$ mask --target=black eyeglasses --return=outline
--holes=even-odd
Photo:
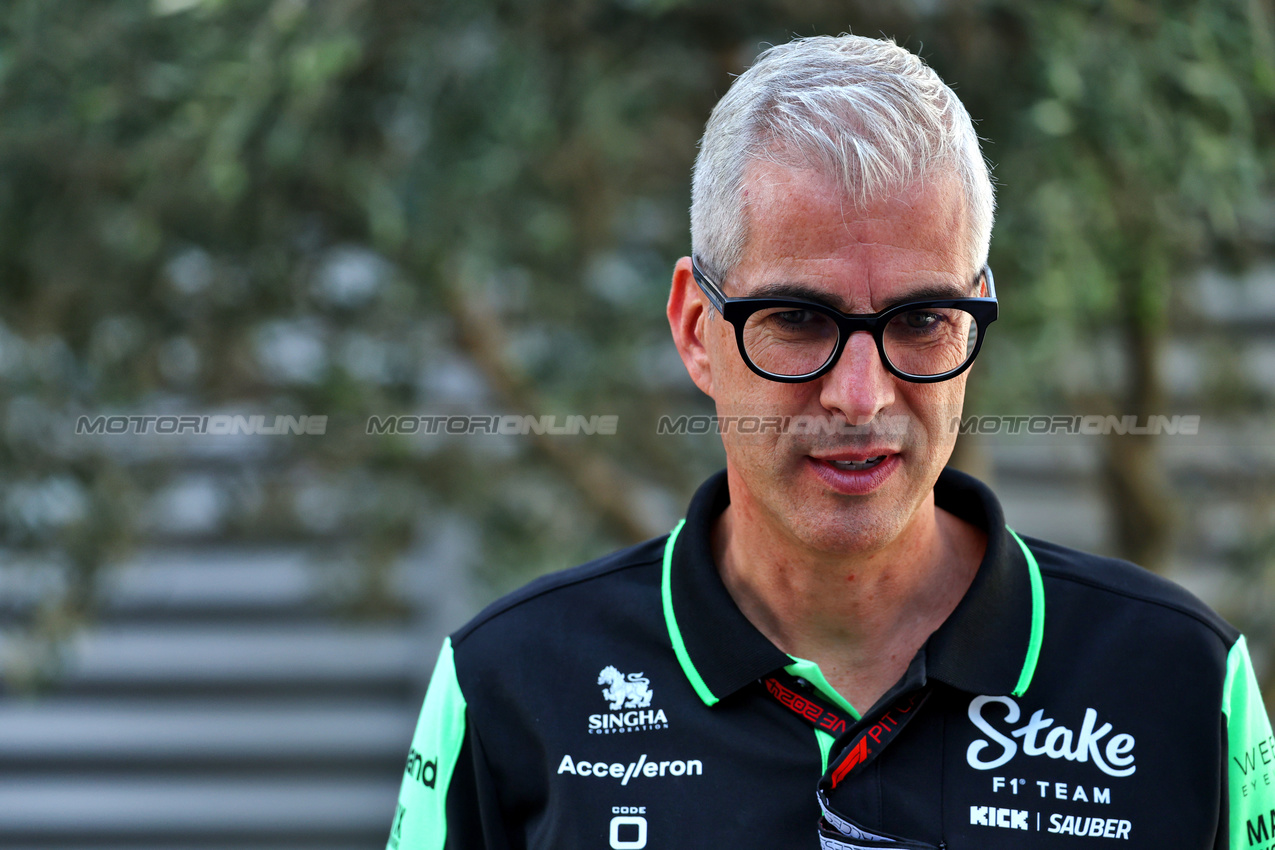
[[[931,383],[952,379],[967,369],[978,354],[986,329],[999,316],[992,271],[985,264],[976,280],[986,279],[989,297],[913,300],[874,314],[847,314],[823,304],[788,297],[728,298],[692,257],[693,277],[713,306],[734,326],[741,356],[753,372],[772,381],[794,383],[814,380],[833,369],[852,333],[866,331],[873,335],[883,364],[891,374],[910,382]]]

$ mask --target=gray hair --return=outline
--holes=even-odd
[[[737,79],[710,115],[694,167],[691,214],[692,247],[701,262],[723,279],[741,259],[749,228],[743,189],[746,167],[750,160],[766,160],[791,167],[813,167],[843,183],[847,199],[859,209],[896,194],[936,174],[955,172],[963,187],[969,226],[971,272],[986,262],[994,210],[994,194],[989,172],[967,111],[950,88],[920,58],[891,41],[846,35],[805,38],[769,48]]]

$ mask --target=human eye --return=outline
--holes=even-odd
[[[820,314],[808,309],[792,309],[788,310],[777,310],[767,314],[765,320],[776,328],[791,331],[809,330],[824,319]]]
[[[745,356],[755,366],[772,374],[797,376],[810,373],[826,362],[835,349],[838,339],[838,327],[831,317],[817,309],[804,307],[798,302],[759,309],[751,314],[740,332]]]
[[[946,310],[918,308],[904,311],[891,319],[888,330],[897,334],[901,334],[921,339],[943,332],[948,322],[949,318]]]
[[[798,305],[786,305],[761,309],[750,316],[745,328],[746,336],[751,339],[766,340],[776,343],[793,344],[820,343],[829,338],[836,339],[837,327],[828,316],[814,309],[804,308]]]

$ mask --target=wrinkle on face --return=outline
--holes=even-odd
[[[749,189],[749,237],[742,260],[731,272],[729,281],[717,281],[735,297],[748,295],[760,285],[785,282],[830,284],[829,298],[845,313],[878,313],[878,284],[873,268],[866,268],[847,292],[843,261],[857,251],[896,251],[905,255],[919,283],[943,284],[955,291],[968,292],[978,270],[966,268],[965,196],[955,175],[926,181],[862,210],[852,206],[839,185],[812,170],[783,168],[764,161],[750,162],[745,178]],[[827,217],[830,207],[841,238],[839,249],[831,254],[812,244],[816,237],[825,243],[827,234],[806,234],[800,221],[816,214]],[[917,251],[918,238],[939,229],[954,236],[934,245],[928,257]],[[758,254],[765,254],[770,274],[746,274],[743,265]],[[802,266],[801,277],[782,275],[782,268]],[[933,198],[942,198],[942,209],[933,208]],[[825,252],[825,263],[812,259]]]

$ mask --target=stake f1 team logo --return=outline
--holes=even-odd
[[[974,739],[967,749],[967,762],[973,769],[986,770],[997,768],[1011,761],[1019,751],[1020,745],[1013,738],[1022,738],[1021,752],[1028,757],[1045,756],[1051,759],[1064,759],[1083,763],[1091,760],[1103,772],[1112,777],[1125,777],[1135,773],[1135,738],[1132,734],[1122,733],[1107,737],[1113,730],[1112,723],[1104,722],[1100,725],[1098,711],[1093,708],[1086,708],[1081,727],[1076,731],[1045,716],[1043,708],[1036,710],[1025,724],[1007,731],[996,728],[992,721],[999,714],[1003,714],[1005,726],[1019,722],[1022,712],[1017,702],[1005,696],[978,696],[970,704],[967,712],[970,721],[985,737]],[[1003,708],[985,711],[986,707],[996,704]]]
[[[654,692],[649,686],[649,679],[644,678],[642,673],[623,675],[613,666],[607,666],[600,672],[597,684],[606,686],[601,694],[610,702],[609,708],[613,711],[623,708],[645,708],[649,706]]]
[[[643,673],[622,674],[615,666],[607,666],[599,673],[596,685],[602,686],[602,697],[606,700],[611,711],[606,714],[594,714],[589,716],[589,734],[606,734],[635,732],[653,729],[667,729],[667,717],[662,709],[654,710],[649,708],[654,692]]]

